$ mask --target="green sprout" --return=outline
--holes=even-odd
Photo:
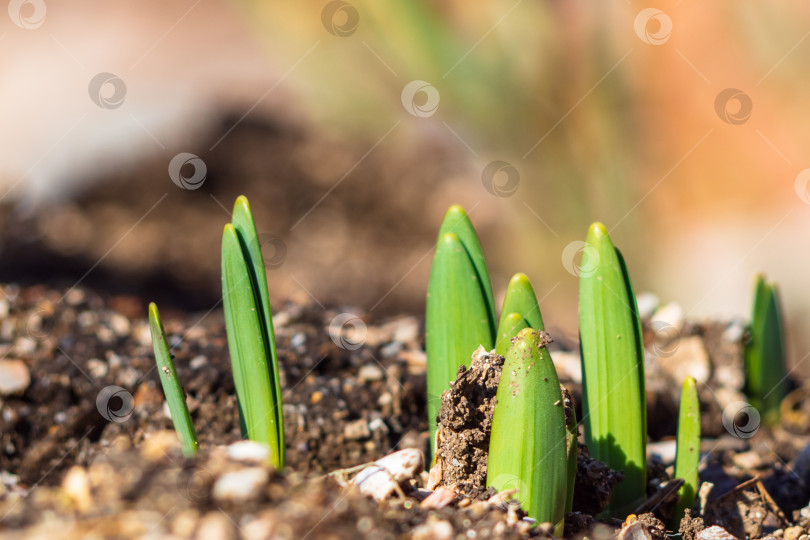
[[[180,441],[183,453],[187,457],[194,457],[199,447],[195,431],[185,399],[185,394],[179,382],[173,360],[167,342],[165,333],[156,303],[149,303],[149,322],[155,356],[162,387],[166,398],[174,427]]]
[[[569,496],[569,485],[566,420],[560,384],[550,355],[546,347],[547,337],[546,333],[527,328],[519,332],[507,353],[496,395],[497,401],[494,408],[488,458],[487,485],[499,490],[517,489],[516,497],[528,514],[539,522],[549,522],[555,525],[555,536],[561,537],[563,532],[563,519]]]
[[[634,292],[626,266],[620,252],[613,245],[606,229],[601,223],[594,223],[589,229],[581,263],[579,313],[583,379],[583,417],[585,441],[593,457],[624,473],[625,477],[612,494],[608,510],[610,514],[617,516],[633,509],[646,498],[646,412],[644,366],[640,321]]]
[[[222,246],[222,280],[225,320],[243,434],[252,440],[264,443],[270,446],[272,463],[279,470],[283,468],[285,459],[284,449],[282,409],[277,357],[265,270],[259,239],[247,200],[244,196],[240,196],[235,203],[232,221],[224,227]]]
[[[524,273],[518,273],[511,278],[505,296],[498,327],[495,348],[498,355],[505,356],[511,345],[511,339],[517,335],[520,330],[527,327],[537,330],[544,330],[542,317],[534,291],[528,278]]]
[[[780,404],[785,395],[786,363],[785,341],[781,310],[777,285],[767,281],[763,275],[758,275],[756,279],[755,291],[751,322],[749,331],[750,339],[745,348],[744,358],[745,384],[746,393],[752,405],[758,410],[765,424],[772,426],[778,423]]]
[[[674,477],[685,480],[679,491],[679,499],[672,520],[673,529],[677,530],[684,515],[685,509],[693,509],[698,482],[698,473],[700,442],[700,413],[698,395],[695,378],[687,377],[683,384],[679,409],[676,455]]]
[[[472,352],[482,345],[488,350],[493,349],[495,332],[494,303],[489,275],[481,246],[474,229],[462,207],[455,205],[448,210],[440,229],[428,289],[426,312],[426,335],[428,414],[431,440],[435,440],[436,422],[440,405],[440,396],[455,378],[459,366],[469,362]]]

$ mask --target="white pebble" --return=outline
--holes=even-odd
[[[113,313],[110,318],[109,324],[116,336],[121,337],[127,336],[130,332],[131,327],[130,323],[128,319],[122,315],[117,313]]]
[[[255,441],[244,440],[232,444],[228,446],[226,451],[229,458],[238,461],[244,462],[267,463],[270,458],[269,446]]]
[[[20,360],[14,360],[4,359],[0,361],[0,394],[5,396],[23,393],[30,384],[30,373],[25,363]]]
[[[193,358],[190,362],[190,367],[195,370],[206,365],[208,361],[206,357],[202,355],[198,355]]]
[[[382,369],[376,365],[372,364],[365,364],[360,368],[357,379],[362,382],[377,381],[382,380],[384,376]]]
[[[267,469],[256,467],[252,467],[238,471],[226,473],[215,482],[212,493],[215,500],[222,502],[243,503],[257,498],[260,494],[262,490],[269,478],[269,473]]]

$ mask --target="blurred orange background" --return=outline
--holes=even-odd
[[[67,202],[145,161],[165,165],[178,152],[211,150],[236,127],[263,118],[313,141],[294,156],[308,176],[318,181],[306,189],[314,202],[285,204],[285,220],[265,212],[259,219],[272,230],[284,230],[288,260],[269,276],[277,300],[294,296],[353,305],[380,313],[421,308],[427,283],[432,239],[448,204],[464,204],[481,235],[496,291],[502,293],[512,273],[523,270],[533,280],[547,323],[565,336],[576,337],[577,279],[563,253],[570,243],[583,239],[590,221],[603,221],[627,259],[637,289],[680,304],[688,317],[749,315],[754,273],[762,271],[781,286],[794,365],[807,357],[810,341],[803,329],[810,310],[808,287],[810,200],[807,181],[810,103],[806,98],[810,52],[810,7],[804,5],[679,2],[645,4],[615,0],[600,4],[490,0],[475,3],[341,1],[269,3],[183,0],[166,4],[154,1],[49,3],[40,22],[37,2],[13,2],[0,26],[0,114],[4,121],[0,177],[5,200],[34,213]],[[126,99],[122,107],[104,111],[87,98],[87,82],[98,72],[112,72],[126,82]],[[365,215],[401,217],[402,227],[369,235]],[[132,265],[145,251],[112,253],[100,266]],[[164,176],[143,181],[159,183],[173,201],[190,200]],[[381,186],[383,194],[357,207],[347,202]],[[218,237],[212,238],[211,263],[199,263],[215,275]],[[210,213],[218,228],[225,215],[209,199]],[[89,261],[117,243],[114,235],[104,240]],[[502,161],[501,174],[486,176],[488,163]],[[203,134],[217,143],[195,150]]]

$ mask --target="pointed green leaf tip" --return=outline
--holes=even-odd
[[[568,477],[566,446],[566,424],[560,384],[547,347],[547,334],[527,328],[519,332],[507,354],[497,391],[497,401],[494,409],[488,459],[487,485],[499,490],[518,489],[516,497],[530,516],[540,522],[549,522],[555,524],[555,536],[562,537],[563,517],[567,501]]]
[[[440,238],[447,233],[452,233],[456,235],[464,246],[475,269],[486,305],[491,329],[491,334],[494,335],[496,329],[495,322],[495,310],[493,292],[484,254],[476,232],[464,209],[459,205],[453,205],[447,211],[439,231],[438,237]]]
[[[513,338],[522,330],[526,328],[530,328],[530,326],[524,317],[517,313],[510,313],[501,318],[499,326],[495,349],[497,354],[501,356],[505,356],[511,346]]]
[[[240,412],[240,420],[249,438],[270,445],[273,466],[281,470],[284,465],[284,451],[282,413],[277,361],[264,266],[257,233],[247,201],[244,197],[239,197],[234,208],[233,223],[226,225],[223,232],[222,261],[223,301],[229,345]]]
[[[785,395],[785,382],[787,374],[787,366],[784,330],[778,288],[776,284],[766,280],[765,276],[760,274],[756,279],[749,340],[745,348],[745,365],[746,393],[751,403],[760,413],[764,423],[771,427],[779,422],[779,410],[781,402]]]
[[[473,352],[482,345],[488,350],[493,348],[495,339],[494,312],[491,285],[483,253],[476,234],[464,210],[459,206],[453,206],[448,211],[440,228],[429,282],[426,306],[426,336],[428,411],[431,440],[435,440],[436,424],[441,395],[455,379],[459,365],[468,363]]]
[[[580,293],[579,312],[583,375],[583,419],[585,440],[593,457],[608,464],[611,468],[624,471],[626,477],[614,490],[608,510],[614,517],[631,510],[646,498],[646,407],[644,385],[644,368],[640,320],[631,281],[621,253],[614,247],[604,226],[595,222],[589,229],[581,267],[594,270],[580,274]]]
[[[698,475],[700,440],[700,410],[695,378],[687,377],[683,384],[679,412],[675,469],[675,478],[683,479],[685,483],[679,490],[679,499],[672,520],[672,529],[677,530],[684,515],[684,509],[693,509],[698,481]]]
[[[193,457],[198,449],[198,441],[191,417],[186,403],[185,394],[179,382],[173,360],[167,342],[165,333],[156,303],[149,303],[149,323],[155,357],[161,383],[168,405],[174,427],[180,441],[183,453],[187,457]]]
[[[507,288],[501,313],[501,318],[498,326],[496,346],[496,350],[499,355],[504,356],[510,347],[511,338],[515,337],[520,330],[527,327],[537,330],[544,330],[543,320],[535,294],[528,277],[522,273],[517,273],[512,277]]]

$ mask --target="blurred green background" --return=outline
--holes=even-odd
[[[463,204],[481,236],[497,297],[515,272],[526,272],[537,291],[547,326],[561,338],[577,339],[577,247],[591,221],[602,221],[626,256],[637,290],[657,293],[662,303],[677,301],[688,318],[749,315],[754,273],[761,271],[781,285],[794,365],[805,359],[810,343],[803,326],[810,312],[808,235],[810,231],[810,137],[807,64],[810,59],[810,5],[796,4],[608,1],[602,3],[484,0],[471,4],[457,0],[260,2],[243,0],[126,0],[101,6],[91,0],[47,5],[47,14],[27,27],[11,18],[0,20],[0,115],[5,121],[0,166],[0,279],[89,286],[204,311],[218,301],[218,243],[233,197],[248,195],[268,249],[282,246],[268,274],[274,303],[290,298],[326,305],[352,305],[375,315],[422,311],[436,230],[448,205]],[[167,165],[178,152],[192,152],[207,164],[207,177],[200,190],[181,190],[167,176]],[[126,82],[126,94],[112,107],[101,107],[98,96],[88,95],[88,80],[108,72]]]
[[[569,336],[576,333],[576,278],[565,270],[564,247],[582,238],[590,221],[603,221],[627,256],[638,289],[653,291],[664,301],[678,301],[688,316],[748,314],[754,272],[760,269],[782,284],[796,361],[803,359],[807,345],[802,328],[810,301],[806,285],[810,209],[800,172],[809,167],[806,84],[810,44],[810,7],[803,5],[673,2],[651,5],[632,2],[583,3],[492,0],[471,4],[459,1],[284,3],[244,3],[243,10],[273,63],[289,70],[284,82],[303,103],[310,121],[319,128],[373,144],[395,126],[379,148],[433,139],[451,147],[467,168],[464,174],[444,179],[424,196],[424,218],[438,225],[443,207],[452,202],[464,203],[482,234],[497,290],[502,292],[511,273],[525,270],[535,283],[547,320],[556,322]],[[424,117],[412,116],[403,107],[401,91],[413,79],[432,85],[441,97],[437,109]],[[519,173],[519,188],[508,196],[495,197],[485,189],[481,173],[495,159],[508,163]],[[717,102],[725,88],[739,88],[738,98]],[[430,264],[425,260],[414,273],[423,284]],[[494,179],[508,189],[509,178],[503,172]],[[414,98],[424,106],[431,98],[424,92]]]

